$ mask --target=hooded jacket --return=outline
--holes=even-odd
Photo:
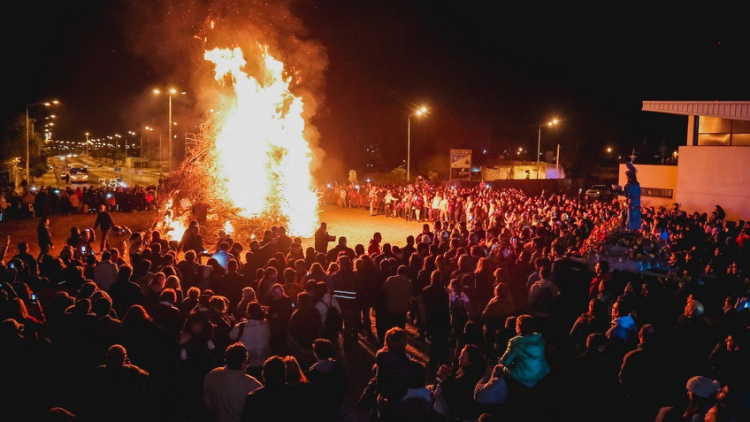
[[[541,334],[536,333],[524,336],[516,336],[509,341],[507,350],[502,357],[501,361],[504,366],[504,374],[509,376],[528,387],[532,388],[549,373],[549,368],[544,355],[544,341]]]
[[[626,343],[632,343],[637,337],[637,330],[634,319],[629,314],[624,316],[613,319],[611,328],[607,331],[606,335],[608,339],[612,339],[615,337],[620,339]]]

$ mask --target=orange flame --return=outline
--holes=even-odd
[[[246,62],[242,50],[238,47],[233,49],[218,48],[205,52],[204,58],[215,65],[215,80],[233,87],[233,95],[223,100],[225,104],[215,127],[215,149],[214,172],[217,176],[216,195],[227,199],[240,210],[241,215],[248,218],[264,215],[283,216],[288,222],[288,230],[295,235],[308,236],[315,231],[318,221],[318,197],[314,190],[310,170],[312,151],[303,135],[306,123],[303,116],[304,105],[302,99],[292,94],[289,89],[290,77],[284,77],[284,64],[269,54],[266,47],[262,47],[262,53],[258,65],[262,76],[260,80],[243,72]]]

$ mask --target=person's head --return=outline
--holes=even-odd
[[[238,263],[235,259],[231,259],[228,261],[227,268],[230,273],[234,273],[237,272],[238,267]]]
[[[128,363],[127,352],[125,348],[121,345],[115,344],[108,349],[105,360],[106,360],[106,368],[118,368]]]
[[[26,242],[20,242],[18,245],[18,249],[20,253],[26,253],[28,249],[28,246]]]
[[[648,345],[653,344],[656,339],[656,331],[652,324],[644,324],[640,329],[638,335],[640,344],[644,345]]]
[[[320,225],[320,229],[325,230],[327,229],[327,223],[325,222],[321,222]]]
[[[221,242],[219,245],[219,247],[220,251],[227,252],[228,252],[229,248],[230,247],[228,242]]]
[[[283,359],[277,356],[272,356],[265,361],[262,368],[262,377],[266,386],[278,387],[284,384],[286,379],[286,365]]]
[[[624,317],[630,314],[631,308],[627,301],[622,299],[623,298],[618,298],[615,302],[612,307],[612,319],[617,318]]]
[[[102,261],[106,261],[111,259],[111,252],[109,251],[104,251],[102,254]]]
[[[241,292],[242,296],[242,299],[245,300],[254,301],[256,298],[256,294],[255,290],[251,287],[244,287]]]
[[[229,346],[228,346],[225,352],[225,361],[228,368],[232,370],[242,370],[244,371],[247,366],[248,362],[248,353],[246,348],[244,344],[240,342],[237,342]]]
[[[407,339],[406,332],[400,328],[395,327],[390,329],[386,332],[385,339],[385,346],[388,352],[397,353],[405,353],[407,344]]]
[[[300,292],[297,296],[297,307],[298,311],[299,311],[313,307],[313,298],[310,294],[306,292]]]
[[[298,362],[296,358],[292,356],[287,356],[283,359],[285,364],[286,374],[286,381],[288,384],[295,385],[308,382],[308,381],[305,375],[302,371]]]
[[[163,302],[171,304],[169,305],[174,305],[177,299],[177,296],[175,290],[171,288],[166,288],[160,293],[159,298],[160,302]]]
[[[520,336],[524,336],[529,335],[535,333],[537,329],[536,324],[534,317],[530,315],[524,314],[525,315],[518,316],[516,320],[516,333]]]
[[[190,287],[186,293],[186,297],[192,300],[197,300],[201,293],[199,288],[197,287]]]
[[[264,278],[266,278],[270,280],[276,280],[278,273],[278,271],[273,267],[269,267],[265,269],[264,274]]]
[[[480,364],[484,362],[484,358],[480,348],[472,344],[467,344],[462,350],[459,356],[458,363],[459,367],[465,368],[474,365]]]
[[[701,317],[704,313],[704,306],[700,301],[696,300],[689,300],[686,305],[684,311],[684,315],[687,317]]]
[[[696,376],[689,379],[686,386],[688,397],[692,400],[711,400],[716,398],[716,394],[721,387],[721,385],[718,381],[702,376]]]
[[[595,270],[596,274],[605,274],[609,272],[609,262],[605,260],[600,260],[596,265]]]
[[[431,284],[436,285],[438,285],[442,283],[442,273],[438,270],[434,270],[431,274],[430,276],[430,280]]]
[[[347,246],[347,238],[343,236],[341,236],[340,238],[339,236],[338,243],[339,245],[345,247]]]
[[[550,266],[544,265],[546,266],[542,266],[539,270],[540,279],[544,280],[548,280],[550,278],[551,274],[551,270]]]
[[[329,360],[334,358],[335,348],[333,344],[330,340],[322,338],[318,338],[313,343],[313,352],[315,356],[318,360]]]
[[[315,285],[314,291],[315,297],[315,302],[321,301],[328,292],[328,288],[325,282],[317,282]]]
[[[92,312],[99,317],[103,317],[109,315],[112,309],[112,303],[111,298],[107,295],[103,295],[94,300],[92,304]]]
[[[263,309],[261,305],[257,302],[249,302],[247,309],[247,315],[250,320],[265,320],[266,314]]]
[[[195,262],[196,258],[196,255],[194,251],[190,250],[185,253],[184,258],[187,262],[191,263]]]
[[[373,236],[373,240],[377,242],[378,242],[382,241],[382,237],[381,233],[377,232],[375,232]]]
[[[283,298],[284,296],[284,292],[283,288],[280,284],[276,283],[271,288],[271,298],[274,300],[279,300]]]
[[[337,260],[340,270],[349,271],[353,268],[352,267],[351,261],[349,257],[345,255],[339,255],[338,260]]]
[[[398,268],[397,273],[398,275],[405,276],[408,274],[408,267],[404,265],[400,265]]]

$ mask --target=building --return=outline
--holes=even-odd
[[[644,205],[662,205],[666,203],[679,203],[686,211],[711,212],[716,205],[721,205],[727,214],[727,220],[750,219],[750,101],[644,101],[642,110],[646,111],[687,116],[686,142],[677,152],[679,158],[676,173],[673,166],[639,166],[636,159],[639,181],[644,191],[643,198]],[[620,185],[624,184],[624,166],[620,166]]]

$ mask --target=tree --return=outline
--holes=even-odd
[[[0,139],[0,161],[5,161],[16,157],[20,157],[25,167],[26,149],[26,119],[25,114],[17,114],[12,117],[4,126]],[[44,141],[42,134],[38,131],[31,131],[36,119],[29,119],[29,148],[31,153],[43,149]]]

